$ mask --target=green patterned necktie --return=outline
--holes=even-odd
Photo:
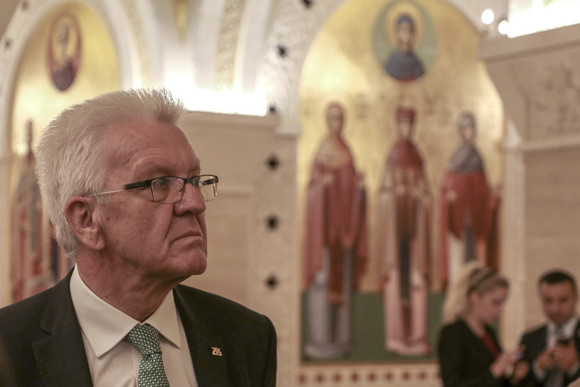
[[[127,335],[125,339],[136,347],[142,354],[142,358],[139,369],[138,382],[138,387],[169,387],[169,383],[165,373],[159,339],[159,333],[155,328],[148,324],[137,324]]]

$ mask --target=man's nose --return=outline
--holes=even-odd
[[[191,184],[186,183],[183,188],[183,193],[182,197],[180,201],[176,202],[175,207],[178,214],[182,212],[189,211],[195,213],[199,213],[205,211],[206,207],[205,201],[199,189],[198,189]]]

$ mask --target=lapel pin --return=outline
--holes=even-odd
[[[212,355],[217,356],[223,356],[223,355],[220,348],[218,347],[211,347],[212,351]]]

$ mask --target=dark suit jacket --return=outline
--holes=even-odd
[[[521,340],[521,344],[525,346],[523,358],[530,365],[530,371],[526,377],[518,385],[518,387],[539,387],[543,386],[543,381],[538,380],[532,370],[532,365],[536,358],[546,349],[548,330],[547,324],[524,334]],[[574,337],[576,350],[579,355],[580,353],[580,321],[574,331]],[[564,385],[565,386],[580,377],[580,368],[573,377],[565,376]]]
[[[495,356],[482,339],[475,335],[463,320],[459,319],[454,322],[443,327],[440,333],[438,345],[438,353],[442,380],[445,387],[489,387],[510,386],[505,379],[496,379],[488,368],[495,360]],[[496,334],[491,328],[486,328],[497,348],[501,350]]]
[[[276,335],[274,327],[268,318],[227,299],[179,284],[174,290],[175,302],[184,326],[197,380],[200,387],[228,386],[237,387],[276,386]],[[69,289],[70,275],[49,290],[0,310],[0,339],[3,343],[5,351],[12,362],[14,385],[21,387],[48,386],[77,387],[92,386],[92,382],[80,328],[74,309]],[[212,355],[212,347],[220,347],[223,356]]]

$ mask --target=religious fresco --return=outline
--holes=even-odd
[[[352,345],[352,299],[365,269],[368,252],[368,243],[366,231],[366,195],[363,177],[357,172],[351,152],[342,134],[347,113],[342,105],[332,101],[326,111],[326,117],[328,134],[322,141],[316,153],[307,190],[307,231],[306,236],[307,306],[308,336],[304,351],[309,358],[318,359],[326,359],[340,357],[350,352]]]
[[[431,260],[431,228],[432,196],[430,187],[425,173],[426,167],[424,159],[413,138],[415,129],[415,108],[401,106],[397,108],[395,121],[398,137],[389,151],[386,160],[381,184],[378,191],[376,217],[377,221],[375,229],[378,249],[376,257],[379,261],[385,332],[385,348],[390,352],[403,355],[427,355],[432,351],[428,342],[428,311],[427,306],[428,294],[429,264]]]
[[[67,13],[63,13],[57,17],[51,27],[47,47],[47,62],[51,79],[54,85],[58,90],[63,91],[67,90],[73,82],[76,76],[80,64],[82,43],[82,38],[78,21],[75,16]]]
[[[498,187],[490,187],[485,170],[485,162],[476,146],[477,130],[477,121],[475,116],[472,112],[466,111],[461,113],[457,121],[457,130],[459,139],[459,145],[450,158],[441,188],[440,201],[441,220],[440,225],[441,240],[440,263],[440,272],[444,289],[459,276],[462,266],[471,261],[477,260],[484,266],[499,270],[499,214],[500,196]]]
[[[27,139],[27,154],[22,158],[18,182],[12,199],[11,214],[12,229],[11,280],[11,293],[13,302],[21,300],[49,288],[71,268],[72,262],[66,259],[62,250],[57,246],[52,228],[49,224],[44,211],[39,187],[35,172],[36,160],[32,149],[33,135],[33,122],[29,120],[26,127]],[[47,246],[46,240],[50,241]]]
[[[424,75],[433,64],[437,51],[437,35],[429,16],[422,7],[411,1],[396,1],[386,5],[379,13],[374,24],[373,35],[373,45],[376,58],[388,75],[400,81],[412,81]]]
[[[120,88],[121,82],[117,54],[111,35],[106,26],[94,10],[85,4],[77,2],[65,2],[49,10],[38,22],[28,39],[19,60],[18,71],[14,78],[11,121],[12,151],[19,156],[24,156],[27,151],[27,137],[25,129],[29,120],[34,120],[34,136],[35,142],[42,130],[55,115],[73,103],[80,102],[93,95]]]
[[[463,14],[443,0],[353,0],[345,2],[328,20],[311,46],[303,67],[300,89],[300,120],[304,128],[298,146],[298,188],[304,273],[302,287],[302,362],[307,363],[336,362],[435,362],[434,348],[441,319],[441,307],[446,288],[457,266],[476,258],[495,268],[500,263],[497,227],[499,219],[499,187],[502,181],[503,156],[500,148],[504,134],[503,108],[499,97],[477,53],[480,36]],[[321,150],[328,141],[328,106],[340,106],[340,135],[336,153],[350,172],[352,182],[323,198],[339,197],[349,203],[331,207],[323,201],[313,202],[313,172],[321,162]],[[312,265],[312,240],[320,237],[319,246],[329,241],[321,232],[327,227],[347,230],[340,250],[334,250],[329,243],[318,256],[316,271]],[[355,197],[364,198],[365,222],[329,221],[315,214],[346,212],[354,207]],[[480,184],[469,192],[457,176],[467,169]],[[334,293],[337,281],[342,281],[341,294],[346,304],[338,303]],[[365,252],[346,235],[364,236]],[[485,205],[477,208],[470,204],[473,198],[485,198]],[[332,349],[321,354],[313,352],[313,342],[320,344],[317,348]],[[327,190],[336,177],[325,178]],[[397,50],[399,59],[390,59]]]
[[[93,9],[80,2],[64,2],[49,11],[40,19],[29,37],[19,60],[19,65],[12,91],[12,113],[10,119],[12,149],[10,188],[11,213],[10,217],[11,285],[13,302],[30,296],[52,285],[68,271],[72,264],[55,242],[54,230],[48,219],[43,205],[34,171],[35,164],[34,149],[40,133],[55,115],[71,104],[80,102],[91,96],[119,88],[121,84],[117,56],[111,36],[105,25]]]

